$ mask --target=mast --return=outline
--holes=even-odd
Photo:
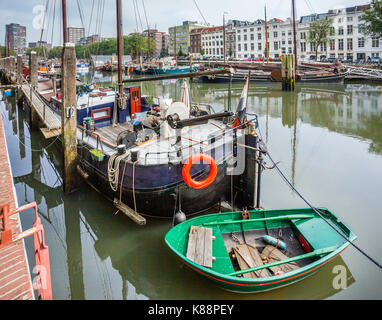
[[[64,44],[68,42],[67,33],[67,22],[66,5],[66,0],[62,0],[62,6],[63,24],[63,40]]]
[[[123,78],[122,64],[123,56],[123,47],[122,26],[122,5],[121,0],[116,0],[117,16],[117,40],[118,62],[118,89],[120,97],[123,97],[124,92],[123,87],[123,82],[122,84]]]
[[[294,42],[294,46],[295,64],[295,70],[297,70],[297,47],[296,32],[296,28],[295,11],[295,0],[292,0],[292,4],[293,20],[293,30]]]
[[[269,56],[268,39],[268,33],[267,20],[266,5],[265,7],[265,31],[266,47],[266,52],[267,60],[267,64],[269,64]]]

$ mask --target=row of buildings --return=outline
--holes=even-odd
[[[196,21],[185,21],[180,25],[169,28],[167,33],[152,29],[145,30],[141,35],[153,39],[154,48],[150,48],[150,55],[154,57],[162,55],[179,55],[179,54],[220,58],[232,58],[245,59],[266,58],[266,39],[268,39],[268,53],[270,58],[276,59],[285,54],[294,52],[293,31],[293,24],[290,18],[285,20],[274,18],[267,21],[267,31],[265,20],[259,19],[253,21],[230,20],[222,26],[212,27]],[[381,39],[377,39],[366,36],[362,31],[362,22],[361,17],[365,9],[371,8],[369,4],[340,9],[330,10],[326,13],[303,16],[296,22],[297,55],[301,59],[310,59],[316,55],[316,49],[308,39],[310,24],[317,19],[331,19],[332,25],[330,32],[329,41],[318,48],[317,57],[336,58],[351,60],[366,60],[373,57],[382,57],[382,44]],[[6,34],[5,41],[9,43],[10,48],[18,53],[24,53],[26,49],[26,28],[17,24],[8,24],[6,28]],[[89,45],[106,39],[98,35],[86,36],[84,28],[68,27],[67,32],[69,42],[77,44]],[[29,47],[40,46],[51,48],[51,44],[44,42],[34,42],[29,44]]]
[[[274,18],[267,22],[267,34],[265,20],[259,19],[252,22],[248,21],[230,20],[223,26],[213,27],[192,21],[185,21],[182,25],[169,28],[169,38],[168,53],[172,55],[181,53],[196,56],[203,56],[219,58],[229,57],[241,59],[250,58],[266,58],[266,37],[268,41],[268,53],[270,58],[276,59],[285,54],[294,52],[293,33],[293,24],[290,18],[285,20]],[[331,19],[332,25],[328,43],[319,46],[317,54],[318,59],[322,57],[331,58],[337,58],[349,60],[365,60],[369,57],[382,57],[382,44],[381,39],[372,38],[365,35],[362,31],[363,22],[360,18],[365,10],[370,8],[369,4],[333,10],[329,10],[327,13],[302,16],[296,23],[297,54],[300,59],[309,59],[315,57],[316,49],[313,44],[308,41],[308,36],[310,24],[317,19]]]

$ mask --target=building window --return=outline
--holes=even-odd
[[[301,32],[300,37],[302,39],[306,39],[306,33],[305,32]]]
[[[375,38],[372,38],[372,47],[375,48],[379,47],[379,39]]]
[[[262,49],[262,44],[260,43],[258,43],[258,50],[261,51]]]
[[[247,41],[247,35],[245,33],[244,37],[244,41]]]
[[[343,35],[344,34],[344,30],[343,27],[339,27],[338,31],[338,35]]]
[[[251,51],[254,51],[254,43],[251,43]]]
[[[363,38],[358,38],[358,46],[359,48],[363,48],[365,45],[365,39]]]
[[[250,36],[250,40],[253,41],[254,39],[254,34],[251,34]]]
[[[282,37],[285,37],[286,34],[284,30],[282,33]]]
[[[248,49],[248,47],[246,43],[244,45],[244,51],[247,51]]]
[[[343,51],[344,49],[344,40],[342,39],[338,39],[338,50]]]
[[[258,40],[261,40],[262,36],[259,32],[258,36]]]
[[[353,39],[347,39],[347,50],[353,50]]]
[[[335,49],[335,40],[330,40],[329,42],[331,52],[332,51],[336,50]]]
[[[352,25],[348,25],[347,28],[347,34],[349,35],[353,34],[353,26]]]
[[[335,36],[335,28],[334,27],[330,27],[330,36]]]
[[[274,32],[274,38],[277,38],[278,36],[278,32]]]
[[[306,52],[306,44],[307,43],[303,42],[301,44],[301,52]]]
[[[240,41],[241,41],[241,37],[242,36],[238,35],[237,40]]]
[[[241,51],[241,44],[238,44],[238,51]]]
[[[350,22],[354,21],[353,20],[353,17],[347,17],[347,21]]]

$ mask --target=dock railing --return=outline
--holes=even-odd
[[[49,249],[45,242],[44,228],[38,215],[38,211],[36,202],[32,202],[10,212],[9,204],[1,205],[0,208],[0,218],[3,224],[3,229],[0,234],[1,237],[0,242],[0,248],[26,238],[27,237],[33,235],[35,259],[35,268],[37,275],[34,280],[33,286],[33,290],[37,290],[37,296],[39,300],[52,300],[51,274],[50,270]],[[9,225],[9,217],[32,208],[34,209],[35,216],[35,220],[31,229],[28,229],[18,234],[12,234],[12,231]]]

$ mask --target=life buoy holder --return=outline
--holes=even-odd
[[[217,165],[214,159],[210,156],[206,154],[197,154],[192,156],[187,160],[182,169],[182,177],[186,184],[192,188],[197,189],[203,189],[211,185],[214,181],[217,175]],[[210,172],[207,178],[201,181],[197,181],[191,178],[190,171],[193,164],[197,162],[202,162],[200,161],[204,161],[208,163],[210,167]]]

